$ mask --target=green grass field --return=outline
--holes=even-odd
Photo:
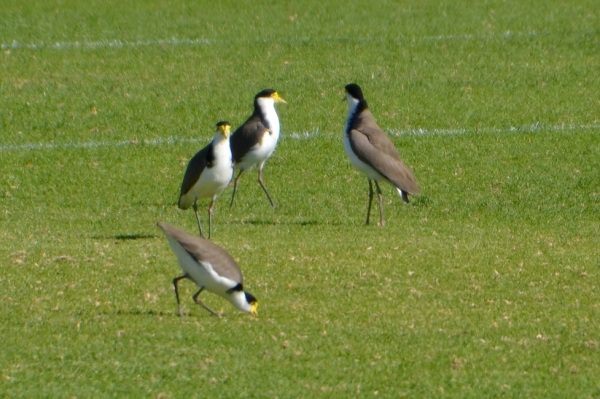
[[[174,2],[142,1],[2,0],[0,18],[0,396],[7,398],[197,397],[300,398],[316,397],[599,398],[600,392],[600,12],[597,1],[350,1],[331,3],[303,0],[289,4],[272,1]],[[249,115],[254,94],[269,86],[289,102],[278,107],[283,137],[263,176],[279,208],[271,209],[252,171],[244,174],[234,208],[228,209],[230,189],[217,202],[212,237],[239,261],[249,290],[259,299],[259,316],[250,317],[213,294],[203,294],[205,302],[226,315],[219,320],[192,302],[195,285],[182,283],[185,318],[178,317],[171,281],[181,270],[156,222],[160,220],[197,233],[193,212],[176,209],[179,187],[188,159],[211,139],[216,121],[226,119],[236,127]],[[364,226],[368,188],[366,177],[353,169],[343,150],[341,136],[346,116],[343,85],[359,83],[381,127],[388,132],[419,180],[423,193],[405,207],[389,185],[385,185],[386,227]]]

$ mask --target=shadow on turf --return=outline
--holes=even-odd
[[[106,312],[118,315],[124,315],[145,316],[178,316],[177,312],[167,312],[151,310],[131,309],[133,310],[117,310],[113,312]]]
[[[148,239],[153,238],[151,239],[157,238],[157,235],[151,234],[117,234],[115,235],[100,235],[92,236],[93,239],[108,239],[125,240],[129,240]]]
[[[243,224],[258,225],[273,225],[271,226],[280,225],[295,225],[304,226],[327,225],[341,225],[341,222],[321,222],[313,219],[309,220],[289,221],[278,221],[259,219],[243,219],[245,220],[233,221],[228,222],[231,224],[238,224],[245,225]]]
[[[110,312],[102,312],[105,314],[110,314],[120,316],[148,316],[153,317],[158,316],[162,317],[164,316],[180,318],[181,317],[177,311],[162,311],[150,310],[134,309],[129,310],[118,310]],[[184,317],[192,316],[197,315],[192,312],[184,312]],[[204,314],[210,316],[210,314],[200,311],[197,313]]]

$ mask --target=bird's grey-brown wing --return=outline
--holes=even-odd
[[[263,123],[259,114],[254,114],[230,136],[230,145],[233,157],[235,162],[240,162],[252,147],[256,144],[262,142],[263,135],[269,130]]]
[[[369,165],[386,178],[395,186],[410,194],[419,194],[420,192],[416,179],[412,172],[401,160],[389,155],[380,149],[381,145],[384,140],[379,136],[375,135],[373,144],[370,134],[354,129],[348,134],[351,147],[353,151],[359,159]],[[378,145],[377,148],[374,143]]]
[[[228,278],[237,283],[243,284],[243,277],[240,269],[235,261],[227,251],[215,244],[207,240],[191,235],[184,231],[168,224],[160,222],[157,224],[166,234],[172,237],[179,242],[182,246],[192,257],[198,261],[205,261],[210,263],[215,271],[221,276]]]
[[[401,159],[396,148],[393,143],[378,125],[375,120],[370,110],[368,108],[361,111],[353,120],[352,128],[358,130],[366,135],[373,146],[383,153],[393,158],[401,161]]]
[[[211,149],[212,149],[211,144],[209,144],[193,156],[189,162],[183,179],[181,187],[180,196],[186,194],[194,185],[198,181],[203,170],[207,167],[208,163],[208,156]]]

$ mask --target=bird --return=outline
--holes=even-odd
[[[257,314],[258,301],[254,296],[244,290],[242,273],[236,262],[226,250],[208,240],[191,235],[181,229],[158,221],[157,226],[164,232],[173,251],[176,255],[184,274],[173,279],[173,283],[177,302],[179,316],[183,315],[178,289],[178,282],[184,279],[192,280],[200,289],[193,296],[193,300],[214,315],[220,317],[221,315],[200,301],[198,297],[205,290],[221,296],[230,302],[238,309],[253,315]]]
[[[231,136],[230,143],[236,169],[240,169],[235,180],[230,204],[230,208],[233,204],[239,180],[242,173],[254,165],[258,166],[258,182],[264,191],[272,207],[276,206],[263,181],[262,172],[265,162],[274,153],[280,134],[280,122],[275,107],[275,103],[287,103],[274,89],[265,89],[256,94],[254,100],[254,110],[252,114]]]
[[[217,129],[213,141],[197,153],[190,160],[183,178],[178,205],[180,209],[184,210],[192,206],[195,213],[200,235],[204,238],[203,232],[197,208],[197,199],[210,197],[211,201],[208,209],[209,223],[208,239],[211,239],[213,208],[217,197],[227,188],[233,177],[234,170],[233,165],[233,159],[230,146],[230,134],[231,124],[226,121],[221,121],[216,124]]]
[[[373,180],[377,190],[380,215],[380,225],[385,226],[383,207],[383,196],[378,182],[383,180],[388,182],[394,186],[404,202],[409,203],[408,195],[420,194],[420,190],[416,179],[413,173],[399,157],[397,150],[391,140],[377,124],[369,108],[359,85],[352,83],[345,86],[346,93],[345,98],[348,104],[348,113],[343,138],[345,150],[353,166],[367,176],[369,184],[369,200],[367,212],[366,224],[369,225],[371,207],[373,196]]]

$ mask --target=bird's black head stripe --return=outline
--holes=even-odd
[[[358,104],[353,115],[352,116],[352,120],[354,120],[354,117],[359,114],[364,110],[368,108],[367,102],[363,95],[362,90],[356,83],[351,83],[345,86],[345,91],[354,98],[358,100]]]
[[[351,83],[347,85],[346,84],[345,89],[350,95],[358,100],[363,100],[364,98],[361,88],[357,84],[353,83]]]
[[[277,91],[273,89],[265,89],[255,95],[255,99],[257,99],[261,97],[270,97]]]
[[[258,302],[256,298],[251,294],[247,292],[245,292],[244,291],[247,302],[251,304],[254,303]]]
[[[268,126],[268,121],[266,120],[266,116],[262,111],[262,110],[258,105],[258,99],[261,98],[268,98],[272,96],[276,91],[277,90],[271,89],[265,89],[255,95],[254,104],[254,111],[253,115],[260,115],[261,119],[261,123],[263,123],[267,129],[270,129],[270,126]]]
[[[237,285],[230,289],[225,292],[230,293],[232,293],[238,291],[243,291],[243,285],[240,283],[237,284]]]

